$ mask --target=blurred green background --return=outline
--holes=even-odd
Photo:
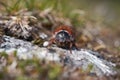
[[[72,10],[79,9],[81,10],[81,14],[85,14],[84,13],[88,15],[88,18],[96,20],[101,20],[108,24],[115,26],[119,26],[120,18],[120,12],[119,5],[120,7],[119,3],[120,1],[118,0],[113,0],[115,1],[111,0],[1,0],[0,3],[0,11],[2,12],[6,11],[7,12],[12,13],[21,9],[26,8],[29,10],[33,10],[38,9],[38,10],[43,9],[50,7],[54,7],[53,8],[62,12],[66,13],[67,16]]]
[[[79,9],[85,10],[88,14],[90,18],[97,19],[104,19],[102,20],[109,24],[119,26],[120,22],[119,24],[120,20],[120,14],[119,16],[120,12],[120,8],[119,10],[120,6],[120,3],[119,5],[120,1],[118,0],[113,0],[115,1],[111,0],[72,0],[73,3],[74,1],[73,6],[77,6],[78,10]]]

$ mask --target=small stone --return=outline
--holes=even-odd
[[[46,40],[43,44],[44,47],[48,46],[49,44],[48,40],[47,42]]]

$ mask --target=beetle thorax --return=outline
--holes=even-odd
[[[71,41],[71,37],[72,37],[67,31],[63,30],[62,30],[58,32],[57,32],[55,36],[55,40],[58,42],[70,42]]]

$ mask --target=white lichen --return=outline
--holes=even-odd
[[[17,57],[20,59],[24,59],[24,60],[33,58],[35,56],[40,59],[42,59],[50,61],[55,61],[61,63],[62,60],[65,64],[71,65],[73,67],[80,67],[84,69],[85,70],[89,65],[90,64],[94,65],[93,66],[92,70],[90,71],[93,72],[100,76],[105,75],[111,75],[116,73],[116,71],[112,68],[116,65],[112,63],[104,59],[105,58],[100,57],[99,53],[91,51],[91,50],[82,49],[80,50],[72,50],[72,55],[69,50],[62,49],[57,47],[46,48],[42,47],[42,48],[37,46],[33,46],[31,43],[16,39],[5,36],[3,37],[6,38],[6,42],[5,42],[1,45],[5,45],[0,47],[2,47],[1,51],[3,51],[3,50],[9,54],[9,51],[11,54],[11,48],[14,52],[15,49],[17,52]],[[46,46],[46,43],[45,44]]]

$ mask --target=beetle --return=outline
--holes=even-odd
[[[65,49],[69,49],[71,53],[72,48],[73,49],[78,49],[75,42],[75,37],[73,36],[75,36],[71,27],[66,25],[62,25],[58,27],[57,27],[53,32],[52,36],[49,42],[49,45],[54,44],[55,44],[59,47]]]

